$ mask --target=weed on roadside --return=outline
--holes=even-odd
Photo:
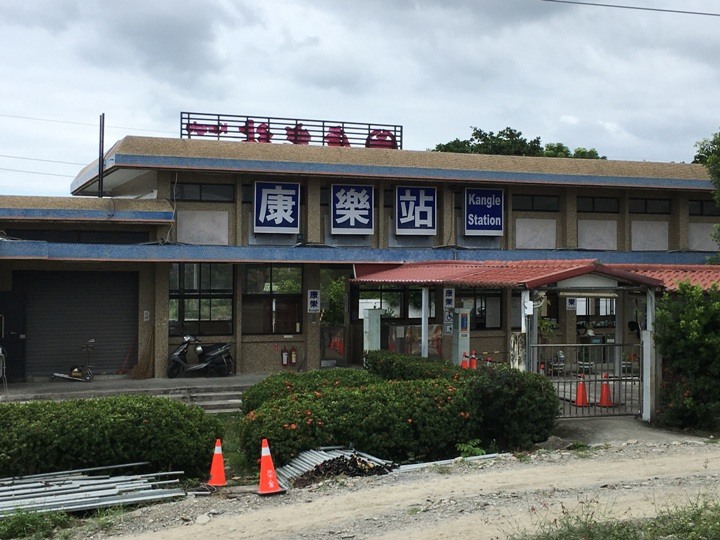
[[[55,512],[43,513],[19,511],[14,514],[0,520],[0,540],[7,540],[30,537],[37,538],[51,538],[57,531],[75,526],[78,521],[64,512]]]

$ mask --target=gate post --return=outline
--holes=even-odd
[[[642,333],[643,378],[643,402],[642,419],[648,422],[653,419],[656,407],[659,384],[657,362],[654,339],[655,303],[655,292],[649,288],[646,295],[646,329]]]

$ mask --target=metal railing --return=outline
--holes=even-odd
[[[531,365],[534,370],[547,376],[552,382],[561,401],[561,417],[624,415],[638,415],[642,409],[642,347],[638,344],[604,344],[543,344],[531,346]]]
[[[272,143],[287,143],[305,145],[398,149],[402,149],[403,128],[399,125],[289,118],[185,112],[181,112],[180,138],[211,138],[219,140],[233,140],[241,142]]]

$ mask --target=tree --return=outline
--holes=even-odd
[[[720,205],[720,132],[713,134],[710,138],[706,138],[699,141],[695,144],[697,151],[692,163],[704,164],[707,168],[711,178],[716,188],[715,195],[716,204]]]
[[[484,154],[503,155],[536,156],[543,156],[543,149],[539,137],[529,140],[523,137],[521,132],[508,127],[500,131],[496,134],[491,131],[487,132],[473,126],[470,140],[462,140],[456,139],[448,143],[436,145],[434,151]]]
[[[486,132],[476,127],[471,127],[472,131],[470,139],[465,140],[455,139],[447,143],[440,143],[435,146],[434,151],[443,152],[525,156],[546,157],[596,159],[606,159],[605,155],[601,157],[594,148],[588,149],[581,147],[576,148],[574,152],[561,142],[547,143],[543,149],[540,137],[529,140],[522,136],[522,132],[509,127],[507,127],[496,134],[491,131]]]
[[[655,327],[655,341],[663,359],[663,381],[661,403],[658,419],[661,423],[681,427],[716,428],[720,420],[720,346],[720,290],[715,285],[705,292],[701,287],[682,282],[677,293],[666,293],[657,305]]]

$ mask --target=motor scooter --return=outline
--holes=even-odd
[[[204,344],[197,338],[187,334],[180,345],[169,355],[167,372],[168,378],[174,378],[183,373],[199,372],[204,370],[213,371],[222,376],[227,376],[232,374],[234,367],[234,361],[230,351],[231,343]],[[193,364],[188,362],[187,355],[192,345],[199,361]]]

